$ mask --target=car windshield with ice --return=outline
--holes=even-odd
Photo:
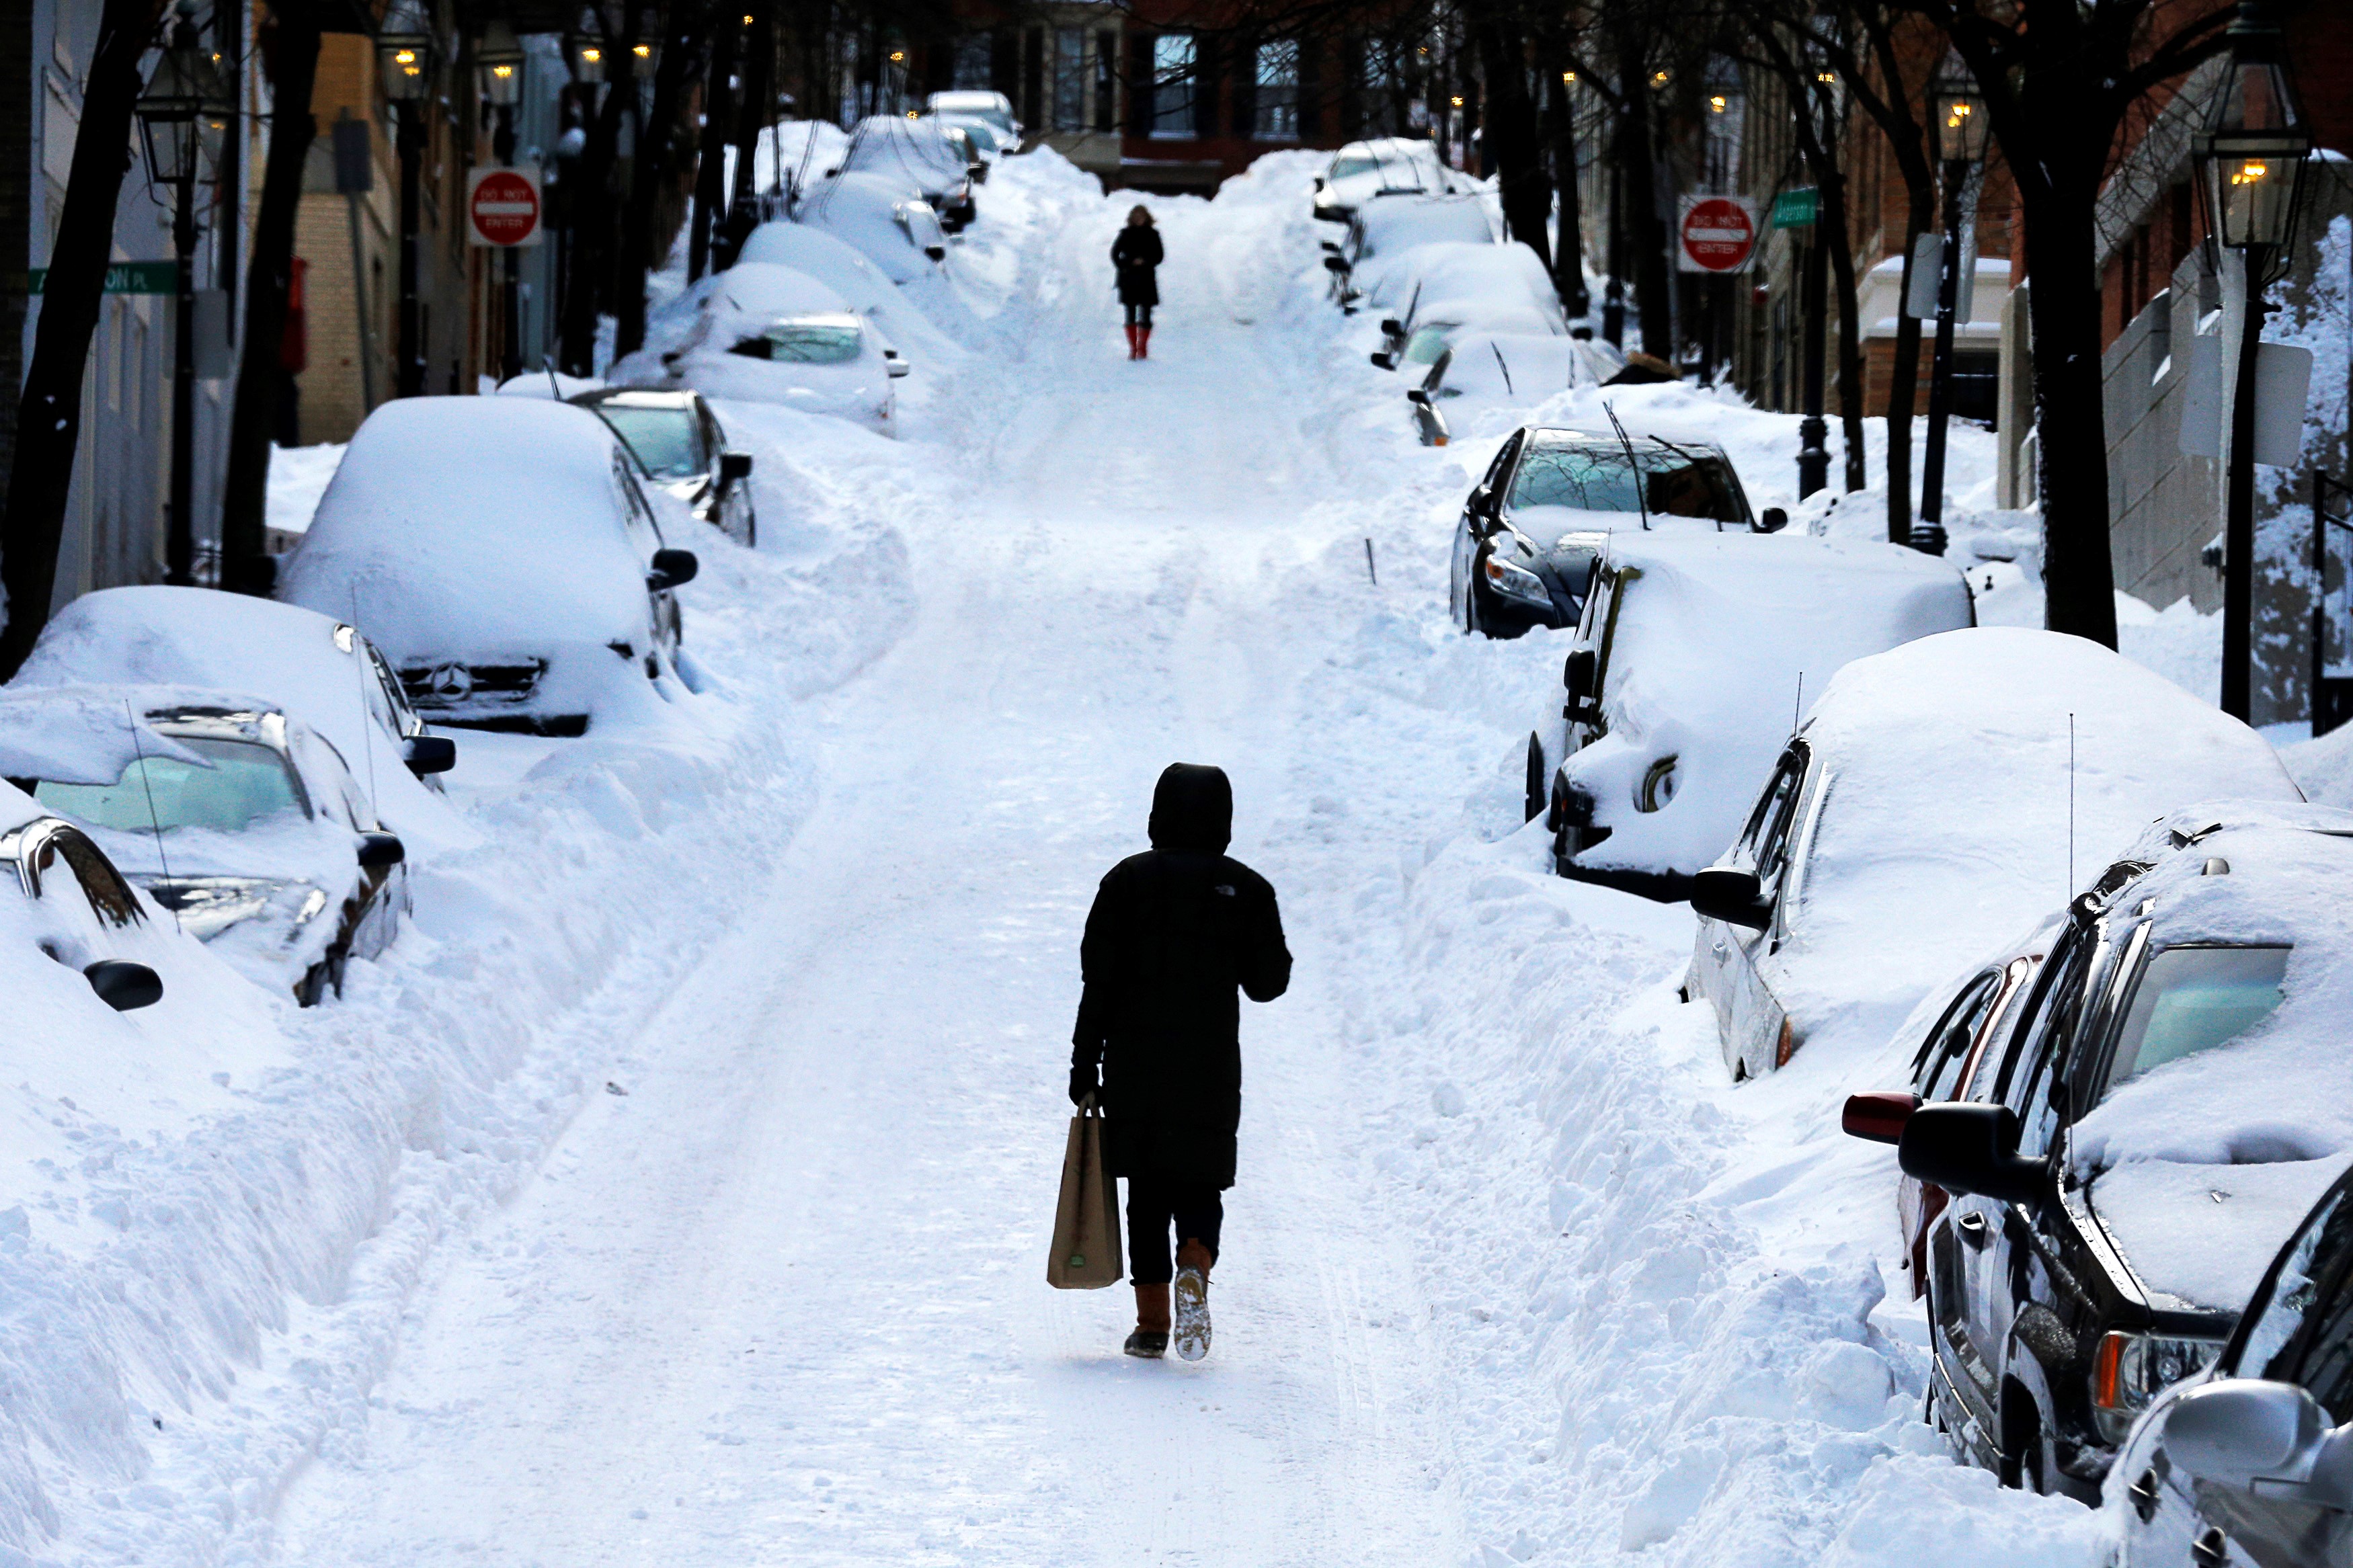
[[[845,364],[857,361],[862,350],[862,331],[854,317],[830,315],[782,321],[770,325],[762,331],[739,339],[730,352],[745,357],[780,363],[819,365]]]
[[[1719,454],[1651,440],[1627,447],[1597,442],[1561,443],[1536,440],[1518,464],[1506,503],[1514,510],[1544,509],[1690,519],[1746,526],[1749,521],[1745,500],[1727,460]]]
[[[134,760],[114,783],[96,785],[39,781],[34,793],[43,805],[98,826],[131,833],[195,829],[237,834],[264,817],[283,814],[311,815],[300,782],[283,754],[259,742],[210,736],[185,736],[179,743],[195,758],[150,757]]]

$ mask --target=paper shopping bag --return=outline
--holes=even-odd
[[[1100,1289],[1118,1283],[1124,1274],[1116,1182],[1105,1167],[1103,1153],[1103,1118],[1089,1095],[1071,1121],[1048,1271],[1049,1283],[1057,1289]]]

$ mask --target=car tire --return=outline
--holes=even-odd
[[[747,503],[743,514],[743,533],[738,542],[747,549],[756,548],[756,513]]]
[[[1528,742],[1525,786],[1525,823],[1546,815],[1548,808],[1548,771],[1539,734],[1532,731]]]
[[[2025,1414],[2018,1418],[2008,1415],[2006,1401],[2004,1426],[2010,1429],[2000,1458],[1998,1477],[2000,1486],[2043,1494],[2046,1487],[2043,1450],[2043,1430],[2041,1419],[2024,1391],[2011,1384],[2009,1395],[2028,1406]]]
[[[1466,584],[1464,598],[1464,607],[1463,619],[1466,635],[1476,637],[1489,635],[1479,614],[1477,593],[1474,584]]]

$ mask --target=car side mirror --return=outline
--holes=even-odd
[[[723,451],[720,456],[719,475],[722,484],[732,484],[748,479],[754,469],[754,459],[751,454],[739,451]]]
[[[1753,871],[1717,867],[1702,869],[1694,877],[1689,901],[1695,913],[1745,929],[1764,930],[1772,923],[1772,904],[1762,896],[1760,880]]]
[[[2331,1429],[2312,1394],[2294,1384],[2252,1379],[2229,1379],[2208,1384],[2184,1393],[2167,1412],[2162,1444],[2169,1465],[2208,1484],[2246,1489],[2339,1510],[2353,1508],[2353,1424]]]
[[[1756,531],[1765,533],[1774,533],[1781,531],[1787,527],[1788,521],[1787,510],[1778,507],[1768,507],[1763,510],[1756,526]]]
[[[667,591],[691,582],[699,573],[699,561],[693,552],[681,549],[666,548],[654,552],[647,579],[649,588],[656,592]]]
[[[1564,684],[1571,708],[1582,707],[1592,699],[1598,665],[1597,656],[1591,648],[1575,650],[1567,657],[1564,668]]]
[[[361,833],[357,854],[357,863],[363,869],[381,869],[402,864],[406,858],[405,844],[396,835],[382,831],[368,831]]]
[[[1380,321],[1379,329],[1386,336],[1401,338],[1407,335],[1402,322],[1393,317]]]
[[[1430,394],[1426,388],[1417,387],[1407,390],[1406,396],[1409,402],[1426,408],[1431,402]]]
[[[118,1012],[144,1008],[160,1001],[164,994],[163,983],[154,970],[143,964],[123,961],[106,960],[89,964],[82,973],[99,998]]]
[[[1335,274],[1344,274],[1349,270],[1349,265],[1344,258],[1336,254],[1326,254],[1324,263],[1326,269]]]
[[[940,262],[944,260],[946,250],[944,246],[928,246],[923,248],[923,254],[933,262]]]
[[[1323,176],[1316,176],[1314,180],[1314,189],[1320,192],[1325,188],[1327,180]]]
[[[910,374],[912,367],[908,362],[892,352],[887,352],[884,357],[887,374],[893,379],[902,378]]]
[[[1396,367],[1396,358],[1393,353],[1386,350],[1372,352],[1369,356],[1371,364],[1385,371],[1394,371]]]
[[[453,740],[438,736],[416,736],[404,741],[402,760],[410,772],[419,777],[448,772],[455,766],[458,752]]]
[[[1326,239],[1319,242],[1321,249],[1331,254],[1337,255],[1341,249],[1338,243],[1332,240]]]
[[[2016,1152],[2021,1131],[2018,1114],[2006,1105],[1949,1102],[1921,1106],[1907,1118],[1897,1145],[1899,1167],[1907,1174],[1958,1194],[2034,1206],[2046,1195],[2051,1172],[2049,1162],[2021,1157]]]
[[[1905,1126],[1921,1103],[1917,1096],[1908,1093],[1876,1091],[1850,1095],[1841,1114],[1841,1131],[1851,1137],[1892,1145],[1899,1144]]]

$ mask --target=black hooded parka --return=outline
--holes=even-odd
[[[1227,1187],[1234,1184],[1241,1078],[1237,990],[1263,1004],[1283,994],[1292,971],[1274,892],[1263,878],[1223,853],[1229,840],[1232,791],[1219,768],[1181,763],[1169,766],[1157,784],[1149,827],[1153,849],[1121,861],[1102,879],[1082,944],[1083,987],[1073,1038],[1073,1092],[1101,1067],[1109,1169],[1116,1175]]]

